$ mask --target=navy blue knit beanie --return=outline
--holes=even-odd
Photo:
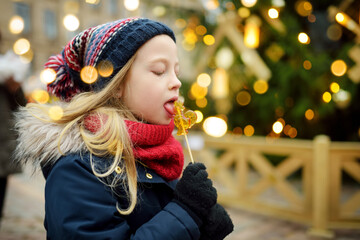
[[[148,19],[140,18],[130,18],[115,21],[87,29],[74,37],[65,47],[61,54],[50,57],[44,67],[54,69],[56,73],[56,79],[47,86],[49,92],[63,100],[68,101],[75,95],[81,92],[92,91],[97,91],[103,89],[112,78],[127,62],[143,44],[155,36],[165,34],[169,36],[176,41],[173,31],[168,27],[162,23]],[[104,67],[112,71],[108,74],[101,74],[100,69]]]

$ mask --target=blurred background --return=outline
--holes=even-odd
[[[184,98],[186,107],[195,111],[198,117],[188,136],[195,160],[207,163],[211,177],[218,183],[220,201],[232,210],[236,223],[235,234],[231,239],[265,239],[263,235],[268,235],[268,239],[312,239],[316,237],[343,239],[360,239],[360,28],[360,1],[354,0],[288,1],[280,0],[43,0],[1,0],[0,5],[0,52],[2,56],[11,51],[17,55],[25,67],[15,67],[14,73],[25,69],[21,84],[27,100],[45,103],[58,100],[46,92],[46,84],[56,79],[54,73],[42,66],[50,55],[59,53],[64,45],[83,29],[117,19],[138,16],[159,20],[170,26],[176,34],[180,60],[182,87],[181,94]],[[41,222],[42,191],[43,183],[41,177],[29,177],[30,173],[26,168],[22,175],[15,175],[10,180],[11,192],[8,197],[5,213],[9,216],[6,231],[11,234],[17,224],[16,219],[27,218],[20,214],[19,207],[36,209],[29,219],[35,217]],[[20,203],[21,194],[28,196],[36,205]],[[286,229],[285,224],[290,224],[292,230],[283,233],[278,229]],[[11,63],[2,60],[0,66],[10,67]],[[258,226],[268,226],[264,232],[257,231]],[[24,189],[24,183],[29,188],[36,187],[29,191]]]

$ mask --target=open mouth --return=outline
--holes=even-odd
[[[177,97],[175,98],[173,98],[168,101],[164,104],[164,108],[167,112],[169,115],[174,116],[175,114],[175,110],[174,103],[177,99]]]

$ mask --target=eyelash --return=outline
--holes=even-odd
[[[152,71],[155,75],[160,76],[165,73],[164,72],[164,71],[159,72],[153,71]]]

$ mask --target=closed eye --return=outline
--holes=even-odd
[[[162,76],[160,75],[164,74],[164,71],[159,71],[161,72],[156,71],[152,71],[152,73],[158,76]]]

